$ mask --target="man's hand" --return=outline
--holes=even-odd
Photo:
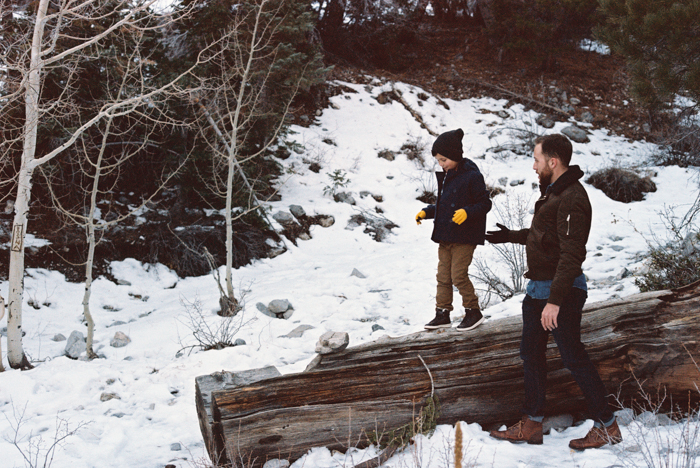
[[[423,210],[422,210],[416,215],[415,219],[417,224],[419,225],[421,224],[421,220],[425,219],[427,216],[426,212]]]
[[[460,209],[456,211],[455,212],[453,216],[452,221],[458,225],[461,225],[467,218],[467,214],[465,210],[464,209]]]
[[[497,223],[496,225],[499,229],[499,231],[487,231],[485,238],[488,241],[493,244],[507,243],[510,231],[508,228],[501,224]]]
[[[547,303],[541,315],[541,323],[544,329],[550,331],[554,330],[558,326],[557,319],[560,307],[560,306],[548,303]]]

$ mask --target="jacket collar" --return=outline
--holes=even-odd
[[[565,172],[553,183],[546,187],[540,186],[540,190],[543,196],[550,192],[556,195],[560,194],[567,188],[582,178],[584,174],[578,165],[573,165]]]

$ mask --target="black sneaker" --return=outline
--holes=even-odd
[[[465,309],[465,315],[462,321],[456,328],[459,331],[468,331],[473,329],[478,326],[485,320],[479,309]]]
[[[446,309],[436,308],[436,317],[427,324],[426,324],[424,328],[430,330],[434,329],[447,328],[451,328],[450,311]]]

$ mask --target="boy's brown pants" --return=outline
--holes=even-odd
[[[452,299],[453,301],[453,285],[456,286],[462,298],[462,303],[465,309],[479,309],[478,299],[475,293],[474,287],[468,276],[468,269],[472,261],[476,245],[466,244],[444,243],[439,243],[438,256],[436,307],[449,310],[453,310]]]

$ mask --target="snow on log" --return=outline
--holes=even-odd
[[[480,327],[467,333],[450,330],[422,332],[400,337],[387,337],[333,354],[317,355],[302,373],[279,375],[275,368],[197,377],[196,400],[201,430],[211,459],[222,464],[233,462],[262,466],[268,459],[297,459],[314,446],[340,450],[369,444],[370,438],[412,422],[433,391],[441,403],[438,424],[453,424],[457,421],[476,422],[486,427],[517,420],[523,391],[522,365],[519,355],[521,317],[514,316],[498,320],[488,320]],[[695,383],[700,381],[700,372],[693,358],[700,355],[700,281],[677,290],[643,293],[621,299],[589,304],[583,311],[582,339],[614,402],[639,398],[640,385],[655,395],[659,389],[669,398],[685,407],[700,397]],[[563,366],[551,337],[548,349],[548,414],[580,414],[586,409],[583,397],[569,373]]]

